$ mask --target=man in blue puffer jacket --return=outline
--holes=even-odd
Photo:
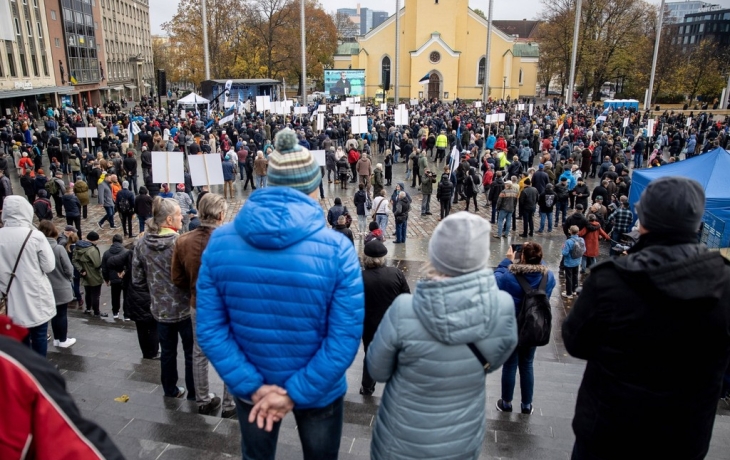
[[[276,135],[275,150],[269,157],[269,187],[254,191],[233,223],[223,226],[214,232],[204,253],[197,283],[197,335],[200,346],[237,400],[244,459],[274,459],[280,420],[293,409],[306,459],[337,459],[343,423],[343,398],[347,387],[345,375],[357,352],[364,319],[364,291],[359,261],[353,245],[340,233],[327,228],[317,195],[321,172],[310,152],[298,145],[296,135],[286,128]]]

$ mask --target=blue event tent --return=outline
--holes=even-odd
[[[633,174],[629,197],[632,208],[639,199],[643,191],[652,180],[667,176],[678,176],[690,178],[699,182],[704,188],[706,196],[704,221],[710,229],[714,229],[716,236],[720,239],[719,246],[723,248],[730,247],[730,188],[728,184],[728,171],[730,171],[730,152],[720,148],[714,150],[687,160],[654,168],[635,170]]]

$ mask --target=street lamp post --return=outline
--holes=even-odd
[[[399,16],[400,4],[400,0],[396,0],[395,23],[395,30],[396,34],[395,41],[395,58],[394,99],[395,106],[397,107],[399,103],[399,78],[400,56],[400,21]]]
[[[656,36],[650,79],[648,91],[648,96],[647,100],[649,109],[651,107],[653,90],[659,48],[660,45],[661,31],[663,23],[664,10],[665,0],[662,0],[659,12],[658,22]],[[647,108],[645,106],[645,111]]]
[[[204,62],[205,72],[205,76],[206,80],[210,80],[209,52],[208,40],[207,19],[207,5],[206,7],[207,0],[201,0],[202,19],[203,33]]]
[[[489,89],[490,67],[490,56],[491,44],[492,28],[493,6],[493,0],[489,0],[488,19],[486,52],[485,59],[484,85],[483,94],[483,104],[487,105],[486,104],[489,97]]]
[[[571,66],[570,71],[568,93],[566,97],[566,105],[569,106],[572,104],[575,81],[575,74],[577,55],[578,41],[578,37],[581,15],[581,0],[576,0],[576,7],[574,27],[573,43],[572,47]]]
[[[305,25],[305,0],[300,0],[300,11],[301,15],[300,19],[301,47],[301,67],[302,65],[301,74],[301,88],[302,106],[306,107],[307,103],[306,74],[306,48]]]

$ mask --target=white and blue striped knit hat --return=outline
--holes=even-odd
[[[274,143],[275,149],[268,157],[268,186],[284,186],[296,189],[307,195],[318,188],[321,180],[321,173],[320,168],[313,156],[307,149],[298,144],[297,135],[290,129],[286,128],[276,134]]]

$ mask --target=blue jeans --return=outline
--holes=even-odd
[[[239,160],[238,164],[240,175],[240,179],[243,180],[244,180],[245,165],[245,162],[240,162]]]
[[[560,218],[562,214],[562,220],[564,223],[567,216],[567,209],[568,201],[558,201],[556,204],[555,224],[556,226],[560,224],[561,219]]]
[[[28,328],[29,334],[23,341],[24,344],[45,358],[47,354],[47,338],[48,322],[34,327]]]
[[[111,227],[115,227],[114,220],[114,213],[115,211],[113,206],[104,206],[104,207],[106,214],[99,222],[100,227],[106,221],[108,221]]]
[[[406,238],[407,226],[407,220],[400,223],[396,222],[396,242],[405,242]]]
[[[138,214],[139,226],[139,231],[140,233],[144,232],[145,227],[145,223],[149,216],[139,216]]]
[[[532,403],[534,388],[534,381],[533,362],[536,350],[536,347],[519,347],[519,345],[504,364],[501,379],[501,397],[503,401],[510,402],[513,400],[517,369],[519,368],[520,376],[521,398],[522,408],[528,408]]]
[[[341,439],[344,416],[343,396],[323,408],[303,409],[294,409],[293,413],[296,420],[297,429],[302,446],[304,460],[337,460]],[[256,423],[248,423],[249,413],[254,406],[237,398],[236,405],[241,433],[242,460],[274,460],[276,456],[277,441],[281,422],[275,423],[272,431],[268,432],[258,428]]]
[[[634,168],[637,169],[641,168],[643,164],[643,153],[639,154],[635,154],[634,157]]]
[[[538,231],[538,233],[542,233],[544,230],[545,221],[547,220],[548,226],[548,232],[552,232],[553,223],[553,219],[552,212],[546,213],[541,212],[540,215],[540,223]]]
[[[185,362],[185,380],[188,393],[188,399],[195,400],[195,392],[192,363],[192,356],[194,340],[193,335],[192,322],[189,316],[186,320],[173,323],[164,323],[158,322],[157,326],[160,346],[161,350],[160,360],[161,366],[161,382],[164,391],[164,395],[168,397],[175,397],[178,392],[177,384],[178,380],[177,360],[178,334],[182,342]]]
[[[267,175],[261,175],[263,176],[255,175],[255,183],[257,188],[265,188],[267,183]]]
[[[384,236],[386,236],[386,232],[388,220],[388,215],[386,214],[376,214],[376,221],[379,227],[382,231]]]
[[[504,210],[499,210],[498,213],[497,226],[498,224],[498,236],[501,237],[502,235],[502,231],[506,222],[507,226],[505,236],[509,236],[510,229],[512,220],[513,212],[509,212]]]

